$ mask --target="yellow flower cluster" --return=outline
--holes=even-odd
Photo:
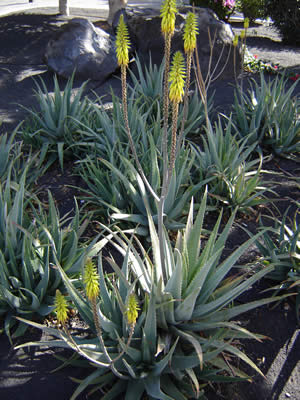
[[[88,259],[85,266],[83,278],[83,281],[86,287],[86,294],[87,296],[90,300],[94,300],[99,294],[99,276],[98,276],[96,268],[93,263],[91,259]]]
[[[161,24],[161,29],[163,34],[173,34],[175,29],[175,23],[177,10],[176,5],[176,0],[165,0],[162,5],[161,9],[161,13],[160,15],[162,19]]]
[[[195,13],[189,12],[187,15],[186,21],[184,29],[184,33],[183,37],[184,41],[184,49],[185,53],[189,53],[193,52],[196,46],[196,35],[198,34],[197,21]]]
[[[185,73],[184,58],[181,52],[177,51],[174,55],[169,77],[169,82],[171,82],[170,86],[169,97],[171,102],[176,103],[181,102],[184,94],[184,83]]]
[[[135,325],[138,315],[138,310],[140,310],[136,297],[134,293],[133,293],[129,295],[126,312],[127,320],[129,325]]]
[[[119,21],[119,23],[117,27],[116,40],[116,51],[118,63],[120,66],[123,65],[127,66],[129,62],[129,52],[130,44],[128,30],[126,24],[125,24],[123,15],[121,15]]]
[[[68,318],[68,304],[66,300],[64,295],[58,290],[56,290],[55,300],[55,304],[54,304],[58,322],[63,323],[65,323]]]

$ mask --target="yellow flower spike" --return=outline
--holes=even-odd
[[[249,18],[245,18],[244,21],[244,29],[248,29],[249,27]]]
[[[123,65],[127,66],[129,62],[129,52],[130,44],[128,30],[126,25],[124,21],[124,17],[125,16],[121,15],[119,21],[119,23],[117,27],[116,40],[116,51],[118,63],[120,66]]]
[[[68,318],[68,304],[66,300],[64,295],[57,289],[56,292],[54,306],[55,304],[55,310],[57,317],[58,322],[64,324]]]
[[[185,53],[189,53],[193,52],[196,46],[196,35],[198,34],[197,19],[196,15],[194,13],[190,12],[187,15],[184,29],[184,33],[183,37],[184,41],[184,49]]]
[[[163,34],[165,35],[169,34],[173,34],[175,29],[175,23],[177,10],[176,5],[176,0],[165,0],[162,5],[161,9],[161,13],[160,15],[162,19],[161,24],[161,29]]]
[[[135,325],[138,315],[138,310],[140,310],[139,305],[138,307],[138,302],[134,293],[131,293],[129,296],[127,305],[126,314],[127,320],[129,325]]]
[[[233,46],[236,47],[237,47],[239,39],[239,35],[236,34],[234,37],[233,42]]]
[[[174,103],[178,103],[182,101],[182,98],[184,94],[184,83],[185,73],[184,58],[181,52],[177,51],[174,55],[169,77],[169,82],[171,82],[170,87],[169,95],[170,101]]]
[[[83,278],[83,281],[86,287],[86,294],[89,299],[90,300],[94,300],[99,294],[99,277],[96,268],[93,263],[91,259],[88,259],[85,266]]]
[[[246,34],[245,30],[242,30],[240,34],[241,39],[244,39]]]

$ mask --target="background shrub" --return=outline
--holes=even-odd
[[[235,5],[235,0],[194,0],[189,2],[192,4],[198,7],[204,7],[209,8],[215,12],[220,19],[225,21],[229,19],[230,15],[233,13]]]
[[[300,28],[299,30],[300,22],[300,0],[265,0],[265,10],[266,16],[271,17],[275,26],[279,31],[282,37],[283,42],[293,45],[300,46]]]
[[[249,18],[250,21],[253,21],[258,18],[262,18],[264,15],[264,8],[265,0],[241,0],[241,9],[245,17]]]

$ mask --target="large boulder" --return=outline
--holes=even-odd
[[[87,19],[75,18],[65,25],[61,29],[50,41],[47,47],[45,56],[48,66],[58,74],[66,78],[71,76],[74,70],[81,78],[103,81],[118,69],[118,65],[115,53],[115,35],[95,27]],[[201,69],[204,79],[210,71],[213,79],[233,79],[235,70],[239,75],[241,63],[240,52],[236,50],[236,68],[233,68],[234,56],[234,49],[232,45],[234,36],[230,25],[220,21],[211,10],[203,8],[195,8],[198,18],[199,34],[197,38],[197,45]],[[124,15],[128,26],[132,53],[136,51],[140,57],[146,61],[151,52],[151,58],[154,63],[160,64],[164,55],[164,41],[161,31],[161,20],[158,10],[135,8],[127,11],[123,8],[114,14],[112,26],[116,28],[120,15]],[[176,17],[175,33],[172,39],[172,52],[179,50],[183,51],[183,29],[187,13],[192,9],[184,6]]]
[[[76,75],[84,79],[90,79],[103,81],[115,71],[118,67],[117,59],[115,54],[114,37],[100,28],[96,28],[92,23],[85,19],[81,18],[76,18],[64,25],[48,43],[45,54],[45,59],[48,66],[59,75],[68,79],[76,69]]]
[[[198,19],[199,34],[197,38],[197,45],[201,68],[204,79],[209,71],[209,69],[215,78],[226,79],[230,79],[234,77],[234,70],[233,66],[234,58],[234,51],[233,44],[234,35],[230,25],[218,19],[215,13],[206,8],[195,8]],[[138,10],[132,10],[127,12],[130,37],[139,55],[147,56],[150,52],[153,63],[159,64],[163,58],[164,54],[164,40],[161,31],[161,19],[157,10],[143,9]],[[187,13],[191,11],[191,7],[182,7],[179,12],[176,18],[175,33],[172,39],[172,52],[179,50],[183,51],[183,29]],[[236,73],[240,72],[241,63],[240,52],[236,50]]]

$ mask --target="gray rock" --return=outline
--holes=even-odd
[[[115,71],[118,67],[117,59],[115,53],[114,37],[103,30],[99,28],[94,27],[92,23],[85,19],[79,18],[75,18],[63,26],[62,28],[49,42],[46,49],[45,58],[48,67],[61,76],[66,78],[70,77],[75,69],[76,75],[84,79],[90,79],[103,81]]]
[[[216,15],[209,9],[205,8],[195,8],[198,18],[198,22],[199,34],[197,38],[197,45],[201,68],[202,73],[205,79],[211,64],[210,72],[214,71],[213,75],[219,79],[230,79],[234,78],[233,57],[234,50],[232,44],[234,36],[230,25],[218,19]],[[135,10],[127,11],[130,37],[139,55],[147,56],[150,52],[152,60],[156,64],[160,63],[164,55],[164,40],[161,31],[161,19],[157,11],[148,9]],[[184,7],[179,10],[179,13],[176,18],[175,33],[172,39],[172,53],[178,50],[183,51],[183,29],[186,16],[188,11],[192,11],[190,7]],[[240,71],[241,61],[240,51],[236,50],[236,69],[238,75]],[[212,53],[210,43],[213,43]],[[212,62],[209,61],[212,54]]]
[[[118,65],[115,52],[115,36],[95,27],[87,19],[75,18],[61,28],[60,32],[48,43],[45,58],[49,67],[58,74],[66,78],[70,77],[76,68],[76,75],[84,79],[103,81],[118,69]],[[205,78],[210,68],[214,79],[230,79],[234,78],[233,57],[234,50],[232,44],[234,35],[229,24],[219,20],[211,10],[204,8],[196,8],[198,19],[199,34],[197,38],[197,44],[202,74]],[[121,14],[123,14],[128,25],[131,47],[131,52],[136,51],[141,58],[146,61],[150,54],[154,63],[160,64],[164,55],[164,41],[161,31],[161,19],[157,10],[135,8],[128,11],[121,9],[115,15],[113,25],[115,29]],[[172,40],[172,52],[179,50],[183,51],[183,31],[185,19],[190,7],[185,7],[180,9],[176,19],[175,33]],[[236,50],[236,73],[239,74],[241,64],[240,51]]]
[[[120,16],[123,15],[125,24],[128,26],[128,19],[127,14],[125,8],[121,8],[123,9],[118,10],[114,15],[111,25],[113,32],[115,32],[116,34],[118,23],[119,25]]]

